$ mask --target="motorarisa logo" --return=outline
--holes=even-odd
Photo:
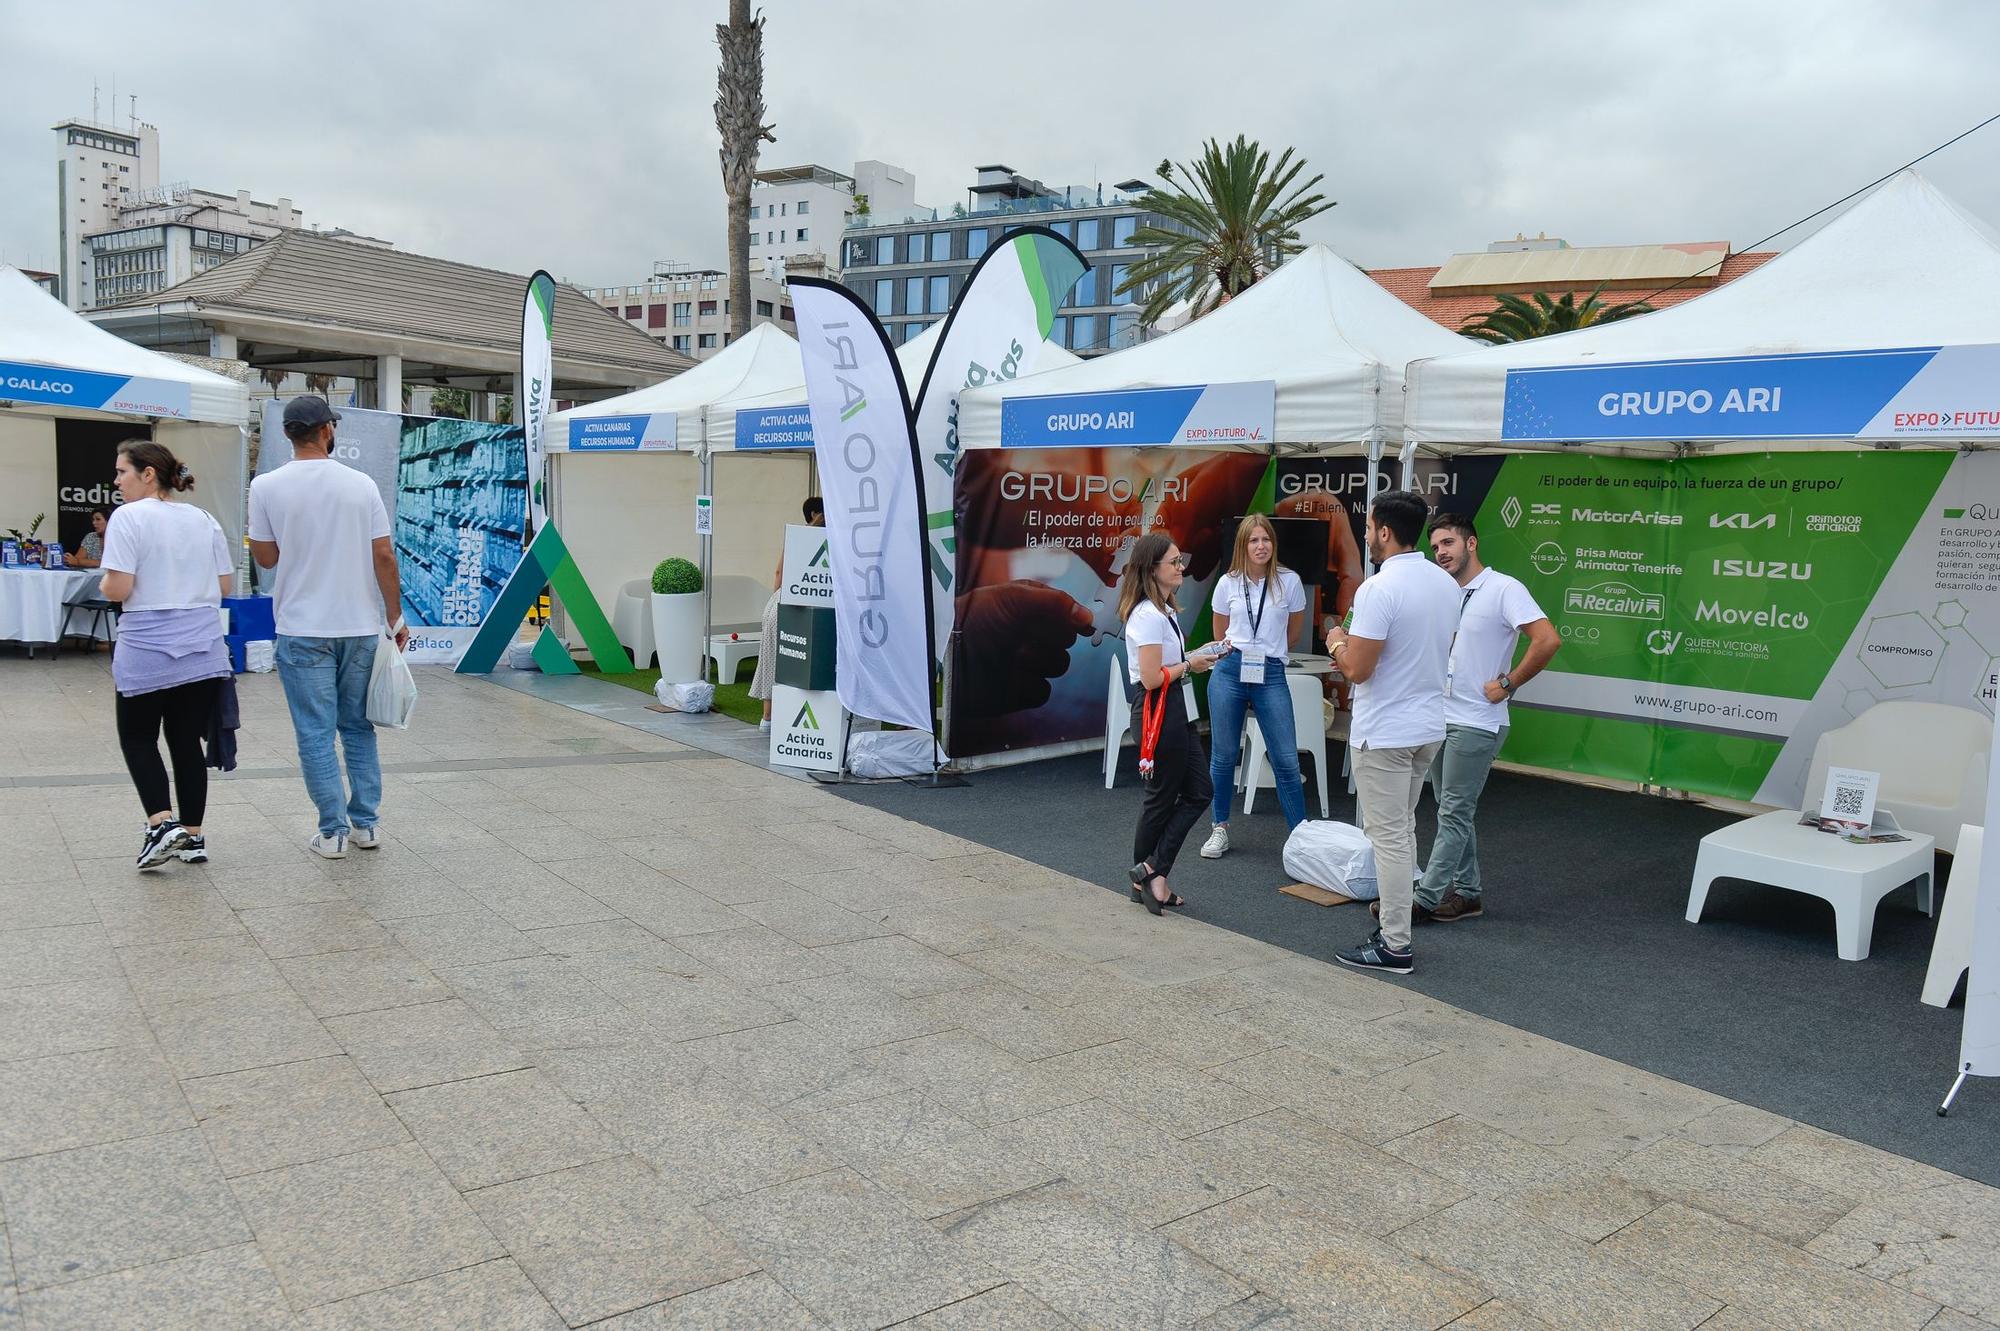
[[[1683,525],[1684,515],[1638,510],[1612,510],[1572,507],[1571,521],[1604,525],[1640,525],[1666,527],[1677,527]]]
[[[1732,559],[1717,559],[1712,561],[1712,569],[1715,576],[1722,577],[1763,579],[1783,581],[1810,581],[1813,567],[1810,561],[1806,563]]]
[[[1699,621],[1735,626],[1805,630],[1810,626],[1810,617],[1804,612],[1786,611],[1775,604],[1755,609],[1745,609],[1723,606],[1713,601],[1698,601],[1695,618]]]
[[[1662,619],[1664,615],[1664,599],[1659,593],[1645,592],[1622,582],[1609,581],[1587,588],[1568,588],[1565,593],[1565,609],[1571,613],[1639,619]]]

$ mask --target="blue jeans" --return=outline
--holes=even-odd
[[[379,636],[323,638],[278,635],[274,657],[292,719],[303,778],[318,812],[320,834],[329,835],[376,825],[382,785],[374,726],[366,717],[367,691]],[[344,790],[334,744],[338,732],[351,796]]]
[[[1299,764],[1293,707],[1282,657],[1266,657],[1264,683],[1245,685],[1241,680],[1241,653],[1233,652],[1222,658],[1212,672],[1208,691],[1211,731],[1211,778],[1213,786],[1213,821],[1219,825],[1228,821],[1246,713],[1254,709],[1274,774],[1278,798],[1289,828],[1305,821],[1306,809]]]
[[[1446,739],[1429,773],[1438,805],[1437,832],[1423,878],[1415,891],[1415,900],[1426,908],[1435,908],[1445,895],[1455,890],[1464,898],[1478,901],[1482,890],[1474,820],[1483,787],[1507,733],[1506,726],[1494,732],[1462,724],[1448,724]]]

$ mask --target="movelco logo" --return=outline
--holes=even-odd
[[[1666,656],[1674,653],[1684,635],[1678,631],[1655,629],[1646,634],[1645,643],[1648,651],[1655,655]]]
[[[1664,602],[1661,594],[1642,591],[1624,582],[1609,581],[1586,588],[1569,588],[1565,594],[1565,609],[1571,613],[1625,618],[1658,620],[1664,618]]]
[[[1733,559],[1717,559],[1712,561],[1712,572],[1717,577],[1763,579],[1783,581],[1810,581],[1813,565],[1809,562],[1804,563]]]
[[[1777,513],[1767,513],[1760,515],[1739,512],[1730,514],[1709,514],[1709,528],[1725,528],[1742,530],[1765,529],[1774,529],[1777,524]]]
[[[1543,542],[1530,554],[1530,561],[1537,571],[1545,576],[1552,576],[1566,566],[1568,559],[1567,552],[1560,546],[1552,542]]]
[[[1786,611],[1774,604],[1751,609],[1727,607],[1711,601],[1698,601],[1695,617],[1697,621],[1718,623],[1726,625],[1803,630],[1810,626],[1810,617],[1804,612]]]
[[[1511,530],[1518,526],[1522,516],[1522,508],[1518,497],[1509,495],[1501,509],[1501,515],[1504,525]]]

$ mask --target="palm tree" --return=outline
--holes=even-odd
[[[1130,243],[1156,251],[1130,266],[1119,295],[1151,286],[1140,317],[1143,324],[1153,325],[1170,306],[1185,298],[1195,318],[1251,286],[1303,247],[1298,226],[1336,205],[1315,190],[1323,175],[1295,184],[1306,163],[1287,148],[1274,163],[1259,144],[1240,135],[1229,146],[1210,139],[1197,159],[1178,168],[1182,183],[1173,192],[1153,191],[1146,205],[1164,224],[1138,227]],[[1171,162],[1162,162],[1159,174],[1170,182],[1175,178]]]
[[[715,115],[721,142],[719,155],[722,177],[728,199],[729,311],[728,340],[733,342],[749,331],[752,311],[749,267],[749,207],[761,141],[775,142],[772,127],[761,120],[766,110],[762,88],[762,15],[752,16],[749,0],[730,0],[730,21],[715,28],[721,54]]]
[[[1576,303],[1574,292],[1564,294],[1560,299],[1552,299],[1545,293],[1532,293],[1532,301],[1517,295],[1499,295],[1494,309],[1460,327],[1460,334],[1491,344],[1512,343],[1621,320],[1654,311],[1654,307],[1643,301],[1607,305],[1599,299],[1605,285],[1599,284],[1581,304]]]

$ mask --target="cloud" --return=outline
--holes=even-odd
[[[922,202],[961,202],[973,165],[998,160],[1054,184],[1115,182],[1191,156],[1205,137],[1245,134],[1300,151],[1338,206],[1308,231],[1364,265],[1423,264],[1525,230],[1589,245],[1725,238],[1741,246],[1842,194],[1985,116],[1983,55],[2000,37],[2000,11],[1982,4],[1811,3],[1610,5],[1568,0],[1506,6],[1425,0],[1394,6],[1279,3],[1230,14],[1194,0],[1118,6],[1030,0],[1007,6],[775,0],[767,5],[766,94],[779,142],[765,147],[766,166],[879,158],[914,169]],[[138,115],[160,127],[165,180],[294,200],[311,222],[384,236],[405,249],[520,272],[542,266],[586,285],[639,279],[665,257],[721,265],[725,214],[715,154],[713,29],[726,5],[603,0],[580,4],[352,2],[339,11],[223,0],[199,11],[112,0],[93,8],[88,34],[67,13],[33,0],[0,0],[0,78],[10,115],[0,127],[0,258],[51,267],[55,256],[54,121],[89,112],[91,83],[139,96]],[[2000,125],[1923,168],[1976,213],[2000,222]]]

